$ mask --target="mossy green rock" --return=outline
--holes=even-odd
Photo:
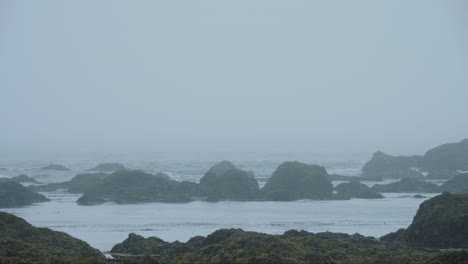
[[[19,183],[11,181],[6,181],[4,182],[0,182],[0,208],[5,207],[10,207],[30,205],[30,204],[49,201],[50,200],[43,195],[30,190]]]
[[[442,194],[425,201],[421,204],[411,225],[405,230],[400,230],[396,233],[392,233],[383,237],[382,240],[406,245],[422,247],[445,248],[468,248],[468,195],[452,194],[446,192]]]
[[[0,263],[65,263],[92,260],[88,263],[93,263],[95,261],[104,260],[103,255],[97,250],[91,247],[85,242],[72,237],[66,233],[54,231],[47,228],[37,228],[31,225],[24,220],[8,213],[0,212]]]
[[[333,195],[333,186],[327,172],[323,167],[316,165],[311,165],[298,162],[285,162],[278,166],[278,167],[262,189],[264,199],[269,200],[285,200],[308,199],[330,199]]]
[[[110,252],[119,253],[126,253],[140,255],[157,255],[160,261],[164,263],[315,263],[377,263],[381,264],[392,263],[419,263],[429,259],[435,255],[427,251],[409,248],[403,248],[398,246],[380,242],[375,238],[353,235],[330,233],[321,233],[315,234],[304,231],[291,230],[281,235],[272,235],[254,232],[247,232],[240,229],[221,229],[205,237],[194,237],[186,243],[177,242],[169,243],[154,237],[146,238],[137,235],[131,234],[128,239],[114,247]]]

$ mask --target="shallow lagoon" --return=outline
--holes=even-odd
[[[301,229],[313,232],[329,232],[358,233],[368,236],[378,237],[409,225],[419,206],[425,199],[412,198],[412,193],[384,193],[385,199],[356,199],[341,201],[319,201],[303,200],[291,202],[232,202],[228,201],[213,203],[200,201],[180,204],[156,203],[121,205],[110,203],[94,206],[78,206],[75,202],[79,195],[60,192],[45,193],[53,201],[20,208],[10,208],[2,210],[22,217],[35,226],[45,227],[64,232],[86,241],[92,246],[104,251],[110,250],[112,246],[124,240],[132,232],[145,236],[156,236],[167,241],[185,241],[196,235],[206,235],[220,228],[240,228],[247,230],[276,234],[280,234],[289,229]],[[429,198],[438,194],[423,194]]]

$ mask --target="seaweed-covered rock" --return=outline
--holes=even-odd
[[[371,189],[379,193],[384,192],[389,192],[389,193],[393,192],[397,193],[402,192],[414,192],[429,193],[433,193],[442,192],[439,186],[435,184],[427,182],[412,178],[404,178],[397,182],[386,184],[377,184],[371,187]]]
[[[316,165],[311,165],[298,162],[285,162],[278,166],[278,167],[262,189],[264,199],[269,200],[285,200],[308,199],[330,199],[333,195],[333,186],[327,172],[323,167]]]
[[[86,243],[62,232],[53,231],[47,228],[37,228],[31,225],[22,219],[8,213],[0,212],[0,259],[2,263],[67,263],[87,260],[93,263],[99,263],[93,261],[105,260],[103,255],[97,250],[91,247]]]
[[[342,197],[356,198],[369,199],[373,199],[384,198],[382,195],[370,189],[368,186],[356,181],[352,181],[348,183],[343,183],[335,187],[335,189],[339,195],[344,196]]]
[[[39,168],[42,170],[47,170],[64,171],[68,171],[70,170],[66,167],[62,165],[56,164],[50,164],[46,166]]]
[[[468,173],[464,173],[466,174],[462,174],[454,176],[453,179],[450,180],[446,182],[440,187],[443,191],[447,191],[453,193],[463,193],[468,194]]]
[[[380,151],[374,153],[372,159],[365,164],[362,169],[362,176],[366,178],[401,178],[405,177],[422,178],[423,176],[421,173],[413,169],[418,167],[419,161],[421,158],[421,156],[414,156],[410,157],[402,156],[394,156],[388,155]]]
[[[410,248],[405,248],[380,242],[374,238],[355,235],[328,233],[321,233],[315,234],[304,231],[290,230],[281,235],[272,235],[254,232],[247,232],[240,229],[219,229],[206,237],[196,237],[191,239],[186,243],[175,242],[169,243],[155,237],[145,238],[131,233],[127,239],[113,248],[110,252],[119,253],[126,253],[134,255],[156,255],[164,263],[315,263],[381,263],[385,264],[396,263],[418,263],[429,259],[435,255],[427,251]]]
[[[440,254],[432,258],[425,262],[423,263],[426,264],[468,264],[468,250],[458,251],[447,251]]]
[[[125,166],[119,163],[101,163],[94,167],[94,168],[87,170],[89,171],[93,171],[108,172],[112,172],[120,170],[124,170],[126,169]]]
[[[9,207],[22,206],[29,205],[35,203],[49,201],[46,197],[41,194],[32,191],[25,187],[19,183],[11,181],[7,181],[3,182],[0,182],[0,207]]]
[[[209,200],[223,200],[227,199],[240,200],[249,200],[258,197],[259,191],[259,186],[257,180],[248,173],[235,167],[231,162],[224,161],[212,167],[200,180],[200,190],[204,195],[208,196]]]
[[[468,195],[456,194],[451,194],[445,191],[444,193],[425,201],[421,204],[411,225],[405,230],[400,230],[396,233],[388,234],[380,239],[384,241],[414,246],[440,248],[468,248]]]

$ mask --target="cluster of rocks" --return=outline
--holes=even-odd
[[[290,230],[281,235],[272,235],[235,229],[220,229],[207,236],[196,236],[185,242],[167,242],[155,237],[146,238],[132,233],[122,242],[114,246],[110,252],[115,259],[107,259],[97,250],[91,247],[87,243],[63,233],[44,228],[36,228],[20,218],[10,214],[0,212],[0,263],[92,263],[96,264],[125,263],[317,263],[421,263],[429,264],[436,263],[466,263],[468,257],[468,195],[459,195],[444,193],[422,203],[409,227],[384,236],[379,239],[356,234],[352,235],[337,233],[313,233],[296,230]],[[356,191],[360,185],[355,185]]]

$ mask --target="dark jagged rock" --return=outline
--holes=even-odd
[[[62,232],[53,231],[47,228],[37,228],[31,225],[22,219],[8,213],[0,212],[0,263],[67,263],[81,261],[89,261],[96,264],[100,260],[105,261],[104,256],[97,250],[91,247],[85,242],[72,237]]]
[[[97,195],[93,194],[89,194],[87,193],[83,195],[77,200],[78,205],[96,205],[101,204],[106,202],[105,200]]]
[[[175,242],[169,243],[155,237],[145,238],[131,233],[127,239],[113,248],[110,252],[117,253],[126,253],[134,255],[157,255],[159,260],[164,263],[315,263],[418,263],[429,259],[436,254],[427,251],[410,248],[405,248],[381,242],[374,238],[361,236],[357,234],[353,235],[330,233],[321,233],[315,234],[304,231],[290,230],[281,235],[271,235],[254,232],[247,232],[240,229],[220,229],[205,237],[194,237],[186,243]]]
[[[439,146],[427,151],[423,158],[421,162],[421,167],[428,170],[432,169],[443,170],[457,170],[468,171],[468,139],[465,139],[457,143],[450,143]]]
[[[191,201],[190,193],[182,193],[180,190],[192,185],[187,185],[170,179],[167,175],[160,173],[154,175],[138,171],[121,170],[113,173],[105,177],[93,187],[86,192],[85,194],[97,196],[107,201],[119,203],[161,202],[186,202]]]
[[[125,166],[119,163],[100,163],[95,167],[87,171],[95,171],[108,172],[112,172],[120,170],[124,170],[126,169]]]
[[[427,182],[412,178],[404,178],[399,181],[394,183],[384,184],[376,184],[370,188],[375,191],[380,193],[385,192],[390,192],[388,193],[394,192],[398,193],[399,192],[410,192],[433,193],[437,193],[442,191],[439,186],[435,184]]]
[[[19,183],[11,181],[6,181],[4,182],[0,182],[0,207],[9,207],[22,206],[29,205],[35,203],[49,201],[46,197],[41,194],[33,192]]]
[[[441,248],[468,248],[468,195],[452,194],[446,192],[442,194],[425,201],[421,204],[412,223],[406,230],[402,229],[394,233],[389,234],[381,238],[382,241],[392,242],[405,245],[424,247]]]
[[[362,169],[362,175],[367,178],[379,177],[384,178],[402,178],[406,177],[419,178],[423,178],[421,171],[428,172],[427,178],[432,179],[448,179],[458,174],[457,171],[468,171],[468,138],[461,141],[462,142],[445,144],[434,148],[426,152],[424,156],[391,156],[379,151],[374,154],[371,160],[366,163]]]
[[[66,167],[62,165],[54,164],[50,164],[46,166],[39,168],[42,170],[49,170],[64,171],[68,171],[70,170]]]
[[[343,183],[335,187],[335,189],[339,195],[344,196],[342,197],[356,198],[369,199],[373,199],[384,198],[382,195],[370,189],[368,186],[356,181],[352,181],[348,183]]]
[[[459,175],[452,177],[454,178],[446,182],[440,187],[443,191],[447,191],[453,193],[463,193],[468,194],[468,172],[464,174]]]
[[[417,168],[421,157],[419,156],[405,157],[407,156],[391,156],[384,153],[380,151],[373,154],[372,159],[365,164],[362,169],[362,176],[366,178],[399,178],[408,177],[421,178],[424,176],[419,172],[412,169]]]
[[[285,200],[308,199],[330,199],[333,195],[333,186],[327,172],[323,167],[316,165],[311,165],[298,162],[285,162],[278,166],[278,167],[262,189],[264,199],[269,200]]]
[[[238,169],[231,163],[227,161],[224,161],[212,167],[200,180],[200,187],[201,193],[207,196],[209,200],[224,200],[228,199],[235,200],[249,200],[257,198],[259,194],[259,187],[258,183],[254,177],[245,171]]]

